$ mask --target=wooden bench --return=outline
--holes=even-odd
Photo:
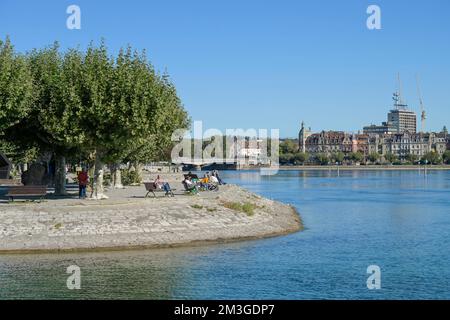
[[[156,196],[155,192],[165,192],[165,190],[161,188],[161,189],[155,186],[153,182],[146,182],[144,183],[147,193],[145,197],[147,198],[150,193],[152,193],[155,198]],[[167,196],[171,195],[172,197],[174,196],[173,191],[177,190],[175,189],[170,189],[172,190],[168,192],[167,191],[165,195]]]
[[[21,198],[38,197],[42,199],[46,196],[47,192],[47,187],[45,186],[13,186],[9,187],[8,192],[6,195],[9,199],[10,201],[14,201],[14,198],[21,197]]]
[[[21,180],[11,179],[0,179],[0,186],[18,186],[22,185],[20,181]]]

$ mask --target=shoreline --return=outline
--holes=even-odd
[[[341,166],[331,165],[321,166],[314,165],[309,166],[309,165],[304,166],[298,165],[296,166],[280,166],[279,169],[280,171],[299,170],[337,170],[339,167],[339,170],[348,170],[346,171],[356,170],[365,171],[363,170],[380,171],[403,171],[424,171],[426,166],[420,165],[421,166],[415,165],[395,165],[365,166]],[[450,165],[427,165],[425,170],[450,170]]]
[[[189,247],[263,239],[295,233],[304,229],[300,215],[294,207],[259,196],[235,185],[221,186],[219,192],[201,192],[199,196],[178,194],[174,198],[158,197],[143,198],[146,189],[142,186],[110,191],[111,199],[95,201],[72,199],[50,199],[40,203],[19,202],[10,204],[0,203],[0,255],[20,254],[134,250]],[[251,204],[252,211],[247,213],[232,206],[246,203]],[[174,187],[178,187],[173,180]]]

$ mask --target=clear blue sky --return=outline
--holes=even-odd
[[[396,74],[401,72],[406,100],[415,111],[419,109],[414,74],[419,73],[428,116],[427,129],[437,130],[450,123],[450,0],[410,1],[404,0],[374,1],[352,0],[339,1],[189,0],[139,1],[71,0],[38,1],[0,0],[0,34],[3,39],[8,34],[20,52],[50,44],[57,39],[64,48],[79,45],[84,48],[92,40],[98,42],[103,36],[112,53],[128,43],[139,49],[146,49],[152,62],[159,71],[167,70],[175,83],[185,106],[194,120],[202,120],[207,128],[280,128],[282,137],[295,136],[302,120],[315,131],[326,129],[357,131],[364,125],[384,121],[391,102],[391,94],[396,88]],[[366,27],[366,8],[371,4],[380,5],[382,13],[382,30],[369,31]],[[79,5],[82,13],[82,30],[67,30],[66,25],[66,7],[71,4]]]

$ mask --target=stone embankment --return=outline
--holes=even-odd
[[[129,187],[125,189],[108,191],[109,200],[80,200],[76,198],[54,199],[50,196],[46,201],[39,203],[18,201],[13,203],[0,202],[0,252],[66,251],[77,250],[128,249],[195,245],[212,242],[222,242],[269,237],[296,232],[303,228],[300,217],[293,207],[261,197],[235,185],[221,186],[218,192],[202,192],[198,195],[185,195],[180,189],[179,179],[171,181],[172,186],[178,188],[173,198],[164,197],[160,192],[157,198],[145,198],[145,190],[143,186]]]

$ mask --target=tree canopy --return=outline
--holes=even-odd
[[[24,55],[16,54],[10,42],[7,38],[5,42],[0,42],[0,139],[4,140],[1,145],[7,146],[12,153],[17,145],[22,150],[37,148],[42,152],[51,152],[57,157],[89,158],[95,160],[99,171],[104,163],[115,163],[127,161],[147,162],[157,160],[169,160],[172,132],[176,129],[188,128],[190,122],[187,114],[168,75],[157,73],[144,52],[139,52],[129,47],[120,50],[116,57],[110,56],[103,40],[98,47],[92,43],[84,52],[78,48],[61,51],[58,42],[47,48],[33,50]]]

